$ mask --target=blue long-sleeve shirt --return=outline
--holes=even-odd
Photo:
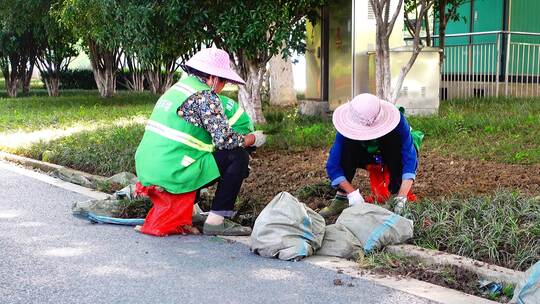
[[[409,179],[416,179],[416,172],[418,163],[416,150],[414,146],[410,130],[410,127],[402,113],[401,116],[400,121],[394,130],[398,132],[399,137],[401,140],[402,180]],[[326,170],[333,187],[337,187],[342,182],[346,180],[343,168],[341,166],[341,158],[343,151],[343,142],[346,138],[338,132],[337,132],[335,140],[331,149],[326,165]]]

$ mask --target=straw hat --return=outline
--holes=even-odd
[[[230,58],[228,53],[224,50],[213,47],[200,50],[186,62],[186,66],[204,73],[226,79],[230,82],[243,85],[245,82],[236,72],[231,69],[230,64]]]
[[[386,101],[380,99],[376,96],[369,94],[360,94],[354,98],[349,102],[338,107],[333,114],[333,123],[338,132],[348,138],[355,140],[370,140],[384,136],[393,130],[398,124],[400,120],[400,112],[394,105]]]

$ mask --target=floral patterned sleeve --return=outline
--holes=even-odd
[[[233,149],[237,147],[242,147],[244,142],[244,136],[237,133],[233,130],[229,124],[218,96],[210,91],[202,91],[190,96],[182,105],[178,110],[178,115],[185,120],[194,125],[204,128],[211,136],[214,144],[218,150],[226,150]]]

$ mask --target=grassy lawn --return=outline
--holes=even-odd
[[[151,110],[156,99],[154,95],[143,93],[136,94],[120,92],[112,98],[108,99],[99,98],[95,92],[83,91],[68,91],[63,93],[61,97],[52,98],[41,95],[12,99],[8,98],[0,98],[0,133],[13,132],[31,132],[43,129],[59,129],[77,126],[86,126],[107,125],[119,120],[129,120],[139,117],[146,118]]]
[[[439,117],[419,118],[414,118],[410,120],[412,126],[426,133],[426,148],[430,149],[442,154],[456,154],[471,159],[486,160],[514,164],[536,164],[540,163],[540,113],[540,99],[475,99],[459,100],[443,103]]]

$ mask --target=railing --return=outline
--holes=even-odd
[[[540,33],[497,31],[487,32],[456,34],[446,35],[446,46],[444,50],[445,57],[441,69],[441,99],[447,99],[469,97],[504,96],[527,97],[540,96]],[[438,45],[438,36],[433,36],[433,45]]]

